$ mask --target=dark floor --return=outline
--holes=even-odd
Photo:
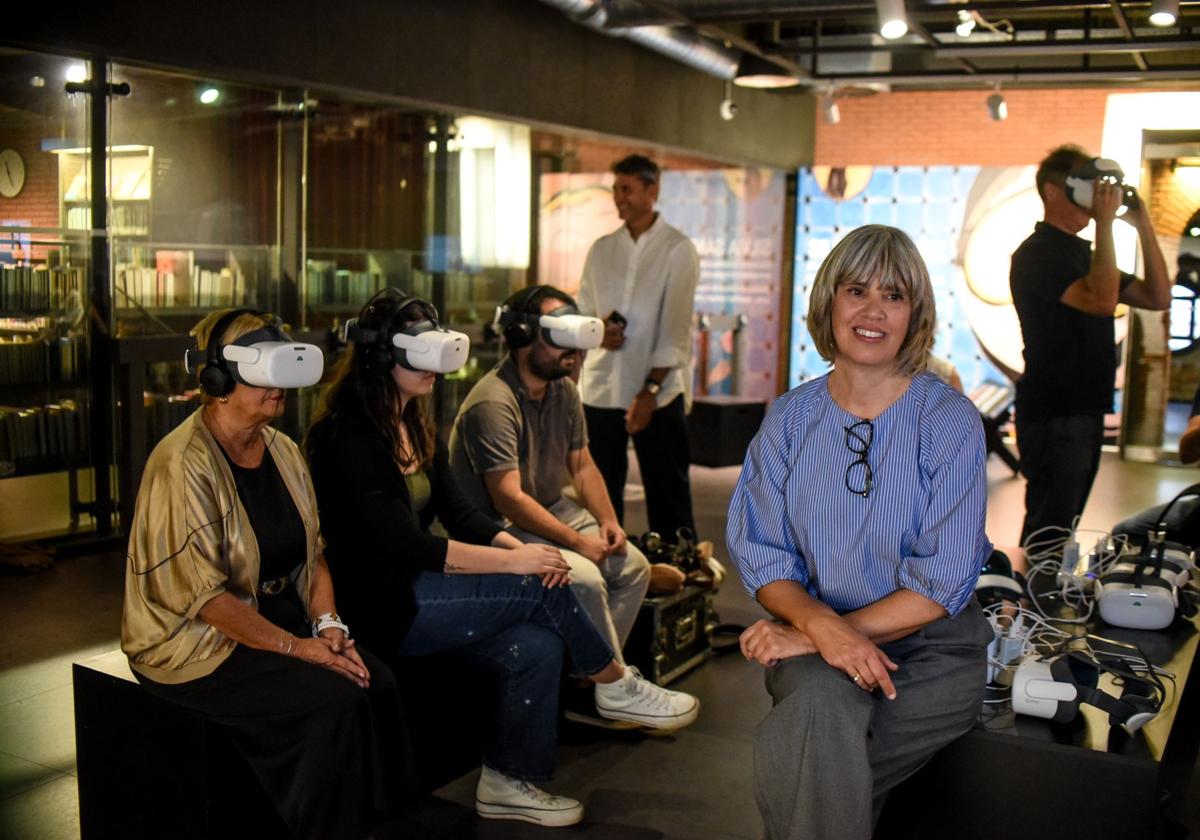
[[[574,836],[631,840],[711,840],[762,836],[750,782],[750,740],[752,730],[769,708],[759,669],[734,654],[711,660],[672,686],[698,694],[704,706],[698,723],[671,737],[654,737],[563,726],[557,778],[546,788],[582,799],[588,808],[585,824],[571,830]],[[124,560],[121,556],[105,555],[64,559],[43,573],[0,575],[0,609],[7,632],[0,639],[0,838],[54,840],[79,838],[70,664],[117,647]],[[1107,454],[1083,526],[1106,529],[1124,515],[1156,499],[1166,499],[1193,479],[1194,471],[1125,463]],[[472,809],[476,774],[471,773],[439,790],[428,819],[458,838],[543,838],[555,832],[518,823],[477,820]],[[714,540],[723,558],[725,509],[739,470],[692,468],[693,488],[700,535]],[[999,544],[1015,543],[1022,513],[1023,484],[994,459],[990,465],[989,534]],[[749,623],[761,615],[735,578],[718,594],[717,605],[723,622]],[[644,506],[638,498],[639,487],[630,487],[629,531],[644,528]],[[1184,809],[1191,828],[1200,828],[1200,796],[1192,796]]]

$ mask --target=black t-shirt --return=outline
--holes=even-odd
[[[1091,265],[1091,243],[1044,222],[1038,222],[1032,235],[1023,242],[1011,258],[1010,287],[1024,338],[1025,373],[1017,384],[1016,406],[1018,419],[1038,420],[1056,416],[1102,415],[1111,411],[1117,359],[1112,316],[1095,316],[1061,303],[1060,297],[1072,283],[1086,275]],[[1122,273],[1120,284],[1123,289],[1136,278]]]
[[[259,467],[247,468],[238,465],[222,450],[232,471],[240,499],[246,511],[259,547],[260,559],[260,581],[269,581],[289,575],[306,560],[307,537],[300,514],[281,476],[268,448]]]

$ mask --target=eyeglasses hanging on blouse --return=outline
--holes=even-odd
[[[845,428],[845,446],[859,457],[850,463],[845,472],[845,486],[850,492],[865,498],[869,497],[873,484],[873,472],[868,459],[869,450],[873,441],[874,427],[870,420],[861,420]]]

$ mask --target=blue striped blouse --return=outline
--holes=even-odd
[[[985,440],[978,412],[968,399],[927,373],[915,376],[906,392],[874,420],[874,435],[867,455],[875,479],[868,498],[851,493],[845,486],[846,468],[859,457],[847,447],[845,428],[861,420],[841,409],[828,394],[828,375],[807,382],[776,400],[751,444],[729,508],[726,542],[750,594],[779,579],[803,582],[809,593],[839,612],[856,610],[904,588],[928,597],[954,615],[966,604],[992,547],[985,534],[986,499]]]

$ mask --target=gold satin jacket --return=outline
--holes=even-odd
[[[197,616],[201,608],[218,593],[229,592],[256,609],[260,567],[258,544],[225,457],[197,410],[158,444],[149,457],[135,505],[128,550],[121,642],[133,670],[156,682],[171,684],[187,682],[212,673],[232,652],[236,643]],[[294,440],[268,426],[261,431],[304,524],[308,546],[306,560],[294,583],[307,611],[313,569],[321,544],[315,494],[306,464]]]

